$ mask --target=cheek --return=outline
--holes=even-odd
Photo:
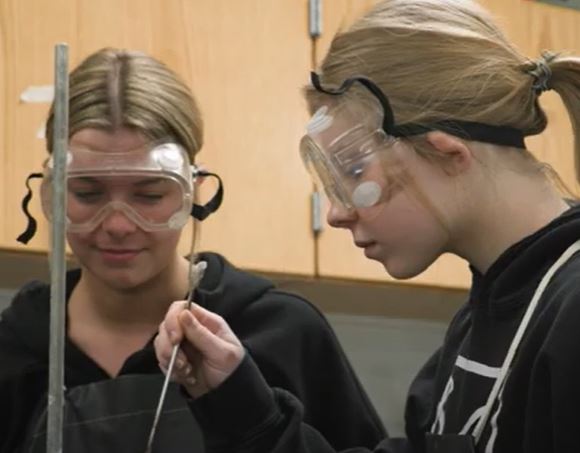
[[[446,237],[445,230],[430,209],[422,204],[406,195],[402,190],[393,196],[391,200],[384,204],[378,216],[367,224],[367,229],[378,242],[385,242],[394,247],[413,244],[417,245],[438,243]]]
[[[71,234],[73,233],[67,233],[66,237],[69,246],[75,255],[79,251],[88,246],[93,241],[91,233],[81,234],[77,233]]]
[[[147,234],[149,241],[159,253],[173,253],[177,246],[179,242],[181,235],[181,230],[168,230],[170,231],[153,232]]]

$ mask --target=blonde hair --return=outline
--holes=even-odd
[[[108,48],[104,48],[90,55],[70,73],[69,137],[84,128],[94,128],[112,131],[122,127],[127,127],[138,131],[151,140],[156,140],[170,138],[176,141],[186,149],[192,161],[203,144],[203,124],[200,111],[190,89],[174,72],[161,62],[142,52]],[[53,106],[51,106],[46,126],[47,136],[46,145],[50,154],[52,151],[52,136]]]
[[[71,72],[69,84],[69,138],[81,129],[90,128],[114,131],[122,127],[127,127],[137,131],[152,140],[172,139],[184,147],[193,163],[203,144],[203,123],[201,113],[189,87],[180,79],[176,73],[160,61],[142,52],[110,48],[103,48],[90,55]],[[195,251],[200,235],[199,220],[193,219],[190,253],[190,280],[192,276],[192,267],[197,258]],[[54,103],[50,108],[46,128],[46,144],[48,152],[52,154]],[[194,202],[197,202],[198,195],[196,190]]]
[[[577,179],[580,180],[580,58],[549,54],[536,61],[526,58],[510,43],[485,10],[473,0],[384,0],[378,4],[348,30],[336,36],[321,66],[320,77],[324,85],[337,86],[350,77],[361,75],[372,79],[389,98],[397,124],[410,123],[426,124],[452,119],[516,128],[526,136],[540,133],[546,128],[547,118],[538,101],[538,86],[539,68],[543,68],[550,76],[546,86],[559,93],[570,115],[575,138],[575,159]],[[312,111],[320,100],[320,94],[310,87],[304,92]],[[364,90],[358,90],[359,96],[364,96]]]

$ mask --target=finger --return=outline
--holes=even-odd
[[[220,316],[213,312],[209,311],[197,304],[192,304],[190,308],[191,313],[198,319],[200,323],[206,327],[210,331],[214,334],[224,329],[229,330],[229,327],[224,319]]]
[[[167,330],[163,327],[164,323],[162,322],[159,333],[154,340],[154,346],[155,352],[158,362],[166,368],[168,367],[175,347],[170,341]],[[174,367],[178,369],[181,369],[188,365],[189,360],[185,352],[181,348],[177,351]]]
[[[175,369],[174,374],[178,381],[184,384],[189,386],[193,385],[197,382],[196,375],[196,371],[191,364],[188,363],[179,369]]]
[[[184,352],[179,348],[176,352],[172,370],[173,374],[184,375],[188,375],[192,373],[194,368]],[[160,355],[159,366],[165,374],[168,372],[171,365],[171,359],[173,356],[175,346],[170,346],[167,353]]]
[[[225,364],[224,362],[237,361],[239,357],[243,356],[243,349],[239,344],[228,342],[212,332],[206,327],[189,311],[185,311],[179,315],[179,319],[182,324],[186,339],[207,359]],[[222,320],[226,328],[227,324]]]
[[[172,303],[168,310],[164,320],[164,324],[169,339],[173,345],[177,344],[181,342],[183,338],[183,333],[180,324],[178,320],[178,316],[187,306],[187,301],[177,301]]]
[[[164,321],[160,326],[158,335],[155,337],[154,342],[155,353],[158,361],[167,365],[169,362],[172,353],[173,345],[169,337],[168,332],[164,325]]]
[[[199,321],[203,325],[210,331],[226,342],[228,344],[239,346],[239,349],[243,349],[241,343],[235,333],[231,329],[227,322],[220,316],[198,305],[193,305],[190,310]]]
[[[178,353],[172,375],[170,376],[170,380],[188,386],[192,386],[197,383],[197,379],[195,375],[195,370],[193,366],[185,360],[185,357],[182,352],[181,354]],[[168,365],[160,362],[158,365],[163,374],[167,376],[168,370]]]
[[[175,364],[175,368],[180,371],[183,371],[189,368],[191,370],[192,366],[189,360],[186,355],[182,349],[179,349],[176,358]]]
[[[160,363],[158,364],[160,369],[165,376],[167,376],[168,371],[167,367],[164,366]],[[170,381],[176,382],[180,382],[174,372],[173,374],[170,378]]]

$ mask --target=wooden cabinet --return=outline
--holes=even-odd
[[[185,3],[184,20],[187,24],[192,85],[205,113],[206,143],[198,161],[220,173],[227,185],[223,208],[202,225],[202,247],[222,252],[236,263],[247,268],[263,271],[314,275],[314,243],[310,230],[310,180],[300,161],[298,146],[308,116],[299,90],[308,80],[311,45],[307,30],[307,11],[305,2],[290,0],[263,1],[200,0]]]
[[[310,231],[309,208],[310,181],[301,164],[297,148],[307,117],[298,89],[307,81],[310,64],[311,45],[307,30],[307,4],[291,0],[265,2],[261,0],[191,0],[3,0],[0,4],[0,56],[3,65],[0,69],[0,99],[2,107],[0,138],[1,147],[0,174],[2,181],[0,196],[0,247],[6,249],[46,251],[48,243],[48,227],[41,214],[37,196],[31,210],[39,221],[39,233],[27,247],[22,246],[14,240],[26,224],[20,208],[26,174],[40,169],[46,156],[43,140],[36,137],[49,105],[19,103],[19,95],[27,86],[52,84],[53,45],[62,41],[69,43],[71,68],[91,52],[105,46],[123,47],[144,50],[159,58],[173,68],[190,84],[204,114],[206,143],[198,161],[222,176],[225,184],[224,204],[218,213],[203,223],[200,248],[222,252],[238,265],[255,270],[314,275],[314,245]],[[188,249],[188,234],[184,235],[183,248]],[[211,189],[209,181],[204,190],[206,197]]]
[[[494,13],[505,32],[529,58],[537,58],[543,50],[566,50],[580,54],[580,12],[521,0],[483,0],[482,4]],[[318,273],[321,277],[340,278],[374,281],[393,281],[386,273],[381,264],[367,260],[360,249],[353,247],[350,232],[332,229],[326,225],[318,240]],[[550,122],[548,128],[544,133],[527,141],[528,146],[539,159],[551,165],[571,189],[577,189],[574,175],[572,133],[567,114],[557,94],[550,92],[542,94],[541,103],[547,112]],[[373,0],[332,0],[324,10],[324,33],[316,47],[316,60],[321,61],[336,31],[344,29],[365,11],[377,2]],[[471,275],[466,262],[454,256],[445,255],[419,276],[401,283],[456,288],[466,288],[470,286]]]
[[[308,2],[291,0],[99,0],[3,0],[0,4],[0,153],[0,214],[0,249],[46,251],[48,244],[48,227],[41,214],[37,196],[31,209],[39,222],[39,235],[25,248],[14,240],[26,225],[20,208],[25,178],[30,172],[39,170],[46,155],[43,141],[37,137],[49,106],[19,102],[19,96],[28,86],[52,84],[53,45],[61,40],[70,43],[71,67],[95,49],[110,46],[144,50],[166,62],[190,84],[204,114],[206,142],[198,162],[219,173],[226,183],[223,209],[202,224],[200,248],[219,251],[243,268],[278,273],[374,281],[391,281],[380,264],[366,260],[360,250],[353,247],[349,232],[325,228],[316,240],[310,230],[310,181],[299,159],[298,144],[308,117],[299,89],[307,82],[313,52],[320,61],[336,31],[345,28],[377,0],[322,0],[323,34],[313,45],[308,34]],[[499,17],[505,31],[533,59],[544,49],[580,50],[580,12],[518,0],[481,0]],[[557,95],[548,92],[540,99],[551,120],[547,132],[528,141],[540,159],[550,163],[574,189],[572,137],[567,116]],[[406,282],[410,284],[467,288],[470,276],[464,261],[446,255],[421,276]],[[207,198],[212,190],[210,182],[204,183],[203,196]],[[182,245],[187,250],[189,234],[185,233]]]
[[[54,1],[30,1],[7,0],[0,2],[0,24],[1,74],[2,111],[0,116],[1,130],[0,138],[1,148],[0,175],[2,183],[0,187],[0,201],[2,209],[2,220],[0,224],[0,240],[3,247],[10,248],[18,247],[15,238],[22,232],[26,225],[26,220],[21,211],[20,204],[25,191],[24,183],[27,175],[40,169],[46,156],[42,140],[38,138],[45,118],[48,106],[44,104],[28,104],[20,102],[20,95],[27,87],[45,85],[52,82],[53,65],[53,47],[56,42],[73,40],[75,30],[75,10],[70,8],[70,2],[62,0]],[[49,234],[42,217],[37,198],[31,209],[40,224],[39,233],[30,248],[34,250],[46,249]],[[32,182],[33,187],[38,188],[38,182]]]

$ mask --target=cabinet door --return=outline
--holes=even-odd
[[[54,65],[53,61],[54,45],[59,42],[72,42],[75,38],[76,28],[75,11],[68,0],[45,1],[39,0],[5,0],[0,3],[0,43],[2,65],[0,71],[2,106],[0,122],[1,126],[0,141],[1,145],[0,176],[0,204],[2,220],[0,224],[0,246],[7,248],[21,248],[15,238],[26,228],[26,219],[21,210],[21,201],[25,193],[25,179],[29,173],[39,171],[46,156],[44,141],[37,137],[43,135],[42,127],[48,108],[46,104],[26,103],[20,102],[20,96],[27,87],[51,84],[53,79]],[[39,222],[39,231],[28,250],[46,250],[49,235],[39,207],[37,196],[30,209]],[[40,186],[36,180],[30,184],[36,189]]]
[[[526,55],[535,58],[545,49],[568,49],[578,54],[580,49],[580,12],[518,0],[485,0],[481,2],[496,16],[506,33]],[[380,264],[367,260],[360,249],[355,248],[349,232],[326,227],[320,235],[318,243],[318,272],[320,276],[375,281],[394,281],[386,273]],[[555,93],[548,92],[542,95],[541,104],[546,109],[550,122],[548,129],[542,134],[527,141],[528,146],[539,159],[553,166],[570,188],[576,189],[574,174],[571,127],[563,105]],[[318,61],[322,60],[336,31],[347,28],[351,22],[378,1],[333,0],[332,7],[323,8],[324,32],[317,45],[316,52]],[[465,261],[452,255],[444,255],[422,274],[403,283],[454,288],[469,288],[471,276]]]
[[[311,44],[308,36],[306,3],[293,0],[264,1],[260,0],[213,0],[200,2],[185,2],[184,19],[188,24],[188,43],[192,84],[205,114],[206,142],[198,161],[223,176],[226,189],[223,208],[202,224],[201,241],[202,247],[222,252],[235,262],[248,268],[266,271],[313,275],[314,242],[310,230],[309,196],[310,186],[309,178],[300,161],[298,146],[308,116],[299,90],[307,82],[310,64]],[[206,199],[210,190],[205,190],[203,195]]]
[[[72,67],[91,52],[105,46],[124,47],[146,51],[161,59],[180,74],[190,85],[201,106],[205,124],[205,144],[198,161],[222,176],[225,186],[225,198],[221,210],[202,224],[201,248],[221,252],[239,266],[258,270],[312,275],[314,248],[309,226],[309,180],[299,160],[298,144],[307,116],[298,90],[307,80],[311,51],[307,28],[307,5],[293,0],[266,2],[259,0],[228,1],[224,0],[58,0],[4,0],[0,11],[5,65],[0,72],[1,93],[4,109],[2,123],[2,163],[0,171],[4,181],[0,201],[4,221],[0,225],[0,247],[23,249],[14,239],[26,224],[19,212],[26,174],[39,169],[45,156],[44,143],[35,137],[49,106],[40,104],[19,104],[18,97],[26,86],[52,84],[52,47],[59,41],[69,42]],[[39,221],[39,234],[25,250],[47,250],[47,227],[35,199],[31,210]],[[207,198],[213,188],[208,180],[202,195]],[[189,234],[184,234],[183,247],[187,249]]]

